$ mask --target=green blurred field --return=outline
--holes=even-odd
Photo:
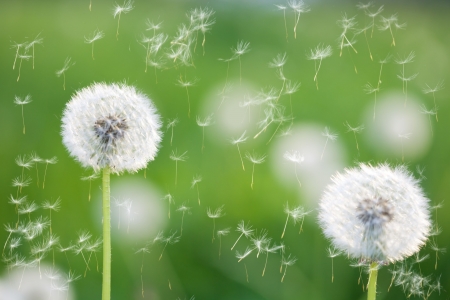
[[[231,57],[231,47],[241,40],[250,42],[251,51],[241,57],[243,84],[258,89],[271,86],[280,88],[281,82],[267,65],[277,54],[286,52],[288,59],[284,71],[286,77],[302,83],[299,91],[292,95],[294,124],[314,123],[337,132],[344,150],[343,165],[349,168],[359,162],[402,164],[401,156],[378,151],[362,134],[358,136],[360,149],[359,155],[352,135],[342,123],[364,123],[363,113],[373,107],[373,95],[364,94],[363,87],[367,82],[376,83],[380,65],[376,62],[391,53],[396,58],[415,50],[416,60],[407,66],[408,72],[420,74],[408,86],[408,94],[432,108],[432,95],[422,95],[423,86],[444,80],[445,89],[436,93],[439,122],[432,119],[433,133],[427,152],[404,162],[417,177],[416,166],[426,167],[422,187],[434,206],[443,201],[438,218],[442,233],[435,238],[440,247],[449,248],[450,234],[448,196],[450,192],[450,143],[447,135],[450,124],[450,106],[448,94],[450,36],[447,31],[450,6],[446,3],[435,4],[402,2],[395,4],[385,1],[384,16],[397,13],[401,23],[407,22],[406,30],[395,31],[396,46],[392,47],[389,33],[376,30],[369,42],[375,61],[371,61],[363,35],[357,36],[357,54],[347,50],[340,58],[337,39],[341,30],[335,23],[345,13],[356,18],[359,24],[365,24],[364,14],[351,3],[310,4],[311,12],[301,15],[295,40],[292,32],[293,14],[286,13],[289,35],[286,42],[283,15],[272,3],[247,3],[220,1],[135,1],[135,10],[121,16],[119,39],[115,37],[117,21],[112,15],[114,1],[93,1],[91,12],[88,1],[4,1],[0,3],[0,132],[2,164],[0,174],[0,219],[2,224],[16,223],[16,208],[8,203],[9,196],[16,193],[10,182],[22,172],[14,161],[17,156],[35,152],[43,158],[58,157],[58,164],[48,166],[45,189],[36,187],[36,169],[25,170],[34,181],[22,192],[37,203],[62,198],[62,210],[52,215],[52,228],[63,246],[76,241],[79,230],[87,230],[97,237],[101,235],[101,219],[94,219],[94,211],[100,200],[100,179],[92,182],[92,200],[88,202],[89,182],[79,180],[92,172],[83,169],[67,154],[60,137],[61,116],[66,103],[77,90],[96,82],[127,82],[148,95],[154,102],[164,121],[164,130],[168,119],[178,118],[180,122],[174,129],[173,146],[170,145],[170,130],[166,132],[156,160],[148,165],[145,178],[143,172],[112,177],[113,186],[124,180],[145,181],[162,195],[170,193],[176,198],[169,221],[164,212],[165,234],[181,227],[181,214],[174,210],[185,201],[191,208],[191,215],[185,215],[183,233],[179,243],[167,246],[162,259],[158,260],[163,245],[154,245],[144,259],[136,251],[156,236],[153,229],[139,241],[113,234],[112,299],[141,299],[141,265],[144,260],[143,279],[146,299],[251,299],[364,299],[366,295],[358,281],[360,270],[349,266],[350,262],[343,255],[334,259],[334,283],[331,282],[331,260],[327,255],[328,244],[317,225],[315,210],[307,217],[299,236],[299,226],[289,222],[284,239],[287,251],[299,260],[288,269],[283,283],[279,271],[280,255],[271,253],[265,276],[261,276],[265,257],[252,255],[239,263],[230,249],[238,236],[235,228],[240,220],[250,221],[256,230],[267,229],[274,242],[279,242],[285,219],[283,208],[287,200],[291,206],[302,204],[313,211],[314,205],[305,200],[295,184],[283,184],[272,169],[274,146],[281,137],[277,136],[266,146],[277,126],[270,126],[264,134],[241,145],[242,152],[254,150],[268,155],[265,163],[255,166],[255,187],[250,189],[252,165],[246,160],[246,171],[242,170],[237,150],[229,141],[239,135],[223,135],[216,124],[205,129],[205,149],[201,151],[202,131],[195,121],[196,116],[219,115],[221,98],[217,93],[225,83],[227,64],[218,59]],[[162,22],[162,31],[172,37],[180,23],[187,22],[186,12],[198,6],[214,8],[216,22],[206,36],[205,56],[202,52],[200,36],[194,56],[195,67],[182,67],[157,70],[157,84],[153,68],[145,71],[145,50],[138,42],[144,32],[146,19]],[[93,257],[85,277],[85,264],[80,256],[69,254],[70,267],[65,256],[55,250],[55,264],[66,273],[70,268],[83,277],[71,285],[77,299],[99,299],[101,294],[101,273],[96,271]],[[441,254],[435,271],[435,253],[425,247],[420,255],[430,254],[430,258],[420,264],[420,273],[441,279],[442,291],[432,295],[429,299],[447,299],[450,288],[450,261],[446,253]],[[15,54],[14,43],[33,39],[39,32],[44,39],[43,45],[35,45],[35,70],[30,61],[22,61],[20,81],[17,81],[18,69],[12,70]],[[306,54],[320,43],[333,46],[333,56],[323,60],[319,75],[319,91],[313,81],[315,63],[306,59]],[[403,299],[407,297],[398,285],[387,292],[391,279],[388,265],[379,272],[378,299]],[[380,95],[393,90],[401,93],[400,66],[391,62],[385,65]],[[207,207],[214,209],[223,205],[226,215],[216,220],[216,230],[230,227],[231,233],[222,238],[222,254],[219,261],[219,240],[211,241],[213,222],[206,215]],[[186,90],[176,85],[181,75],[200,80],[190,89],[191,117],[187,116]],[[22,134],[21,108],[13,103],[15,96],[32,95],[33,101],[24,107],[26,134]],[[91,56],[91,45],[84,43],[84,38],[97,28],[104,31],[105,37],[95,43],[95,61]],[[174,186],[175,164],[168,156],[175,150],[187,152],[188,159],[178,164],[178,184]],[[66,73],[66,90],[63,90],[63,78],[55,75],[69,56],[76,63]],[[230,62],[229,79],[239,89],[239,62]],[[201,207],[197,203],[197,191],[190,187],[192,176],[202,174],[203,180],[199,185]],[[0,276],[8,276],[7,264],[1,263]],[[9,234],[0,230],[0,239],[2,246]],[[48,211],[38,210],[30,218],[47,215]],[[30,244],[24,241],[21,250],[24,256]],[[236,247],[243,251],[248,242],[243,240]],[[259,131],[253,126],[248,132],[251,137]],[[48,255],[44,261],[51,265],[53,256]],[[288,98],[281,98],[282,104],[289,106]],[[45,166],[39,165],[41,181]],[[262,118],[260,111],[254,114]]]

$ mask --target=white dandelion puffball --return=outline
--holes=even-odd
[[[353,258],[386,263],[401,260],[417,252],[426,241],[430,232],[431,226],[429,211],[429,201],[424,195],[416,179],[402,165],[392,168],[386,164],[375,166],[360,164],[359,167],[348,169],[342,174],[338,173],[332,179],[333,183],[328,185],[320,201],[319,208],[319,222],[325,235],[337,249]]]
[[[62,130],[63,142],[71,156],[75,157],[84,167],[91,167],[96,171],[109,166],[112,172],[117,173],[125,171],[134,172],[142,168],[146,167],[147,163],[155,158],[162,135],[160,131],[161,122],[153,103],[143,94],[137,91],[134,87],[123,84],[115,84],[95,83],[78,91],[67,104],[63,114],[62,123]]]

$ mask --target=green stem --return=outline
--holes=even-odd
[[[368,300],[375,300],[376,298],[376,284],[377,280],[378,266],[377,262],[372,262],[370,265],[370,269],[368,287]]]
[[[102,295],[102,300],[110,300],[111,288],[111,241],[110,218],[110,169],[108,166],[103,169],[103,272]]]

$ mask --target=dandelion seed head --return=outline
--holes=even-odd
[[[114,173],[120,173],[124,171],[134,172],[146,166],[148,162],[155,158],[162,136],[160,131],[161,121],[152,102],[143,94],[137,91],[134,87],[123,84],[114,84],[97,83],[78,91],[67,104],[62,120],[62,130],[63,142],[71,156],[75,157],[84,167],[92,167],[96,172],[109,165]]]
[[[359,167],[348,169],[343,173],[336,174],[332,179],[333,183],[328,185],[320,201],[319,216],[319,222],[324,232],[325,236],[331,240],[334,247],[353,258],[386,263],[398,261],[410,256],[419,251],[427,240],[431,229],[431,224],[429,210],[429,201],[424,195],[415,178],[402,165],[393,168],[386,164],[375,166],[360,164]]]

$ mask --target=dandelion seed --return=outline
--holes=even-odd
[[[25,46],[27,48],[25,49],[32,48],[32,66],[34,70],[35,53],[35,49],[34,46],[37,44],[42,44],[43,42],[43,38],[39,37],[41,33],[39,33],[35,38],[34,40],[33,40]]]
[[[251,187],[253,190],[254,176],[254,170],[255,164],[259,164],[263,163],[266,157],[266,155],[260,155],[253,152],[253,154],[246,152],[245,156],[248,160],[252,162],[253,166],[252,171],[252,176]]]
[[[43,161],[43,159],[38,156],[35,152],[33,152],[30,154],[30,158],[29,158],[32,163],[35,164],[36,168],[37,178],[36,183],[37,181],[37,185],[39,188],[39,178],[38,167],[38,163],[44,162]]]
[[[366,39],[366,44],[368,48],[370,58],[373,62],[373,57],[371,51],[369,42],[367,36],[367,30],[370,30],[368,29],[373,28],[373,24],[372,23],[367,26],[363,28],[358,31],[357,30],[357,34],[364,33],[365,41]]]
[[[275,6],[279,9],[277,10],[281,10],[283,11],[284,23],[286,38],[287,43],[288,41],[288,33],[286,19],[286,12],[287,6],[281,5],[279,5],[275,4]]]
[[[22,61],[24,60],[26,61],[33,57],[32,56],[27,54],[27,52],[26,52],[22,54],[19,54],[18,57],[20,58],[19,71],[18,73],[17,82],[20,80],[21,71]],[[25,50],[27,50],[26,48]]]
[[[190,117],[190,98],[188,90],[188,87],[192,86],[199,81],[196,78],[192,81],[184,81],[180,75],[180,79],[178,81],[179,84],[178,85],[185,88],[186,89],[188,105],[188,117]]]
[[[185,213],[189,213],[190,215],[190,210],[191,208],[187,206],[184,203],[178,207],[177,211],[181,212],[182,213],[181,226],[180,237],[182,236],[183,228],[184,217]]]
[[[88,201],[90,201],[91,197],[91,190],[92,180],[94,180],[98,178],[99,178],[99,174],[95,172],[93,174],[83,177],[81,177],[81,180],[85,181],[88,180],[89,182],[89,194]]]
[[[58,197],[52,204],[50,201],[46,200],[42,203],[42,207],[43,209],[47,209],[49,210],[50,218],[50,236],[52,233],[52,229],[51,225],[52,221],[51,212],[52,210],[56,212],[59,211],[61,202],[61,199]]]
[[[207,216],[212,219],[213,219],[213,226],[212,243],[213,243],[215,239],[215,219],[222,217],[225,215],[223,211],[224,204],[215,210],[214,211],[209,208],[207,210]]]
[[[19,207],[18,212],[19,215],[24,214],[28,214],[29,218],[30,223],[31,222],[31,218],[30,216],[32,212],[36,211],[39,207],[33,200],[32,202],[26,203],[24,203],[22,207]]]
[[[258,250],[257,257],[258,259],[260,254],[260,253],[264,251],[264,247],[270,243],[271,239],[272,238],[268,238],[267,235],[268,234],[267,230],[263,229],[259,234],[259,236],[257,232],[254,237],[251,238],[251,241],[256,249]]]
[[[414,61],[415,55],[414,51],[412,51],[407,55],[409,56],[400,57],[400,55],[398,59],[395,59],[395,63],[398,64],[400,64],[402,67],[402,71],[401,73],[403,77],[405,73],[405,65]],[[403,89],[403,93],[405,93],[405,82],[403,82],[403,86],[402,87]]]
[[[28,95],[23,98],[25,99],[21,99],[19,96],[15,96],[15,98],[14,102],[16,105],[20,105],[22,110],[23,129],[23,134],[25,134],[25,126],[24,115],[23,106],[26,104],[30,103],[32,100],[30,95]]]
[[[236,139],[232,139],[231,142],[234,145],[236,145],[238,150],[242,166],[242,167],[245,172],[245,169],[242,157],[239,146],[240,143],[244,143],[247,139],[248,137],[245,136],[246,132],[245,130],[242,135],[238,138]]]
[[[221,256],[221,237],[224,236],[228,235],[230,232],[230,228],[226,228],[226,229],[219,230],[217,231],[217,235],[219,238],[219,260]]]
[[[343,29],[343,31],[340,36],[341,40],[340,52],[340,56],[342,56],[342,52],[344,45],[344,40],[346,41],[349,46],[353,49],[356,54],[357,50],[353,47],[352,42],[348,39],[346,33],[350,30],[354,30],[354,28],[357,24],[356,20],[355,22],[355,17],[349,18],[344,14],[342,17],[342,19],[337,22],[339,26]]]
[[[383,66],[384,64],[388,63],[391,57],[392,57],[391,55],[387,55],[386,58],[383,59],[379,61],[380,64],[380,68],[379,77],[377,85],[377,89],[379,89],[380,85],[382,81],[381,82],[381,77]]]
[[[376,107],[376,95],[378,91],[379,93],[379,88],[377,87],[378,88],[373,87],[370,83],[366,83],[363,88],[366,93],[366,94],[370,94],[374,93],[374,111],[373,118],[375,121]]]
[[[444,248],[439,248],[437,244],[433,239],[431,242],[430,240],[429,246],[431,250],[436,252],[435,257],[435,269],[436,271],[437,267],[439,257],[438,253],[445,253],[446,251],[446,249]]]
[[[122,13],[127,14],[125,13],[129,13],[134,7],[133,6],[133,0],[125,0],[123,6],[121,6],[117,4],[114,6],[114,10],[113,14],[114,18],[117,16],[118,16],[118,24],[116,34],[116,39],[118,40],[119,31],[120,19]]]
[[[297,170],[297,165],[299,165],[304,161],[304,157],[297,151],[286,151],[283,156],[285,159],[294,163],[294,170],[297,181],[298,182],[300,187],[301,187],[301,183],[298,177]]]
[[[264,267],[262,273],[262,278],[265,274],[266,268],[268,260],[268,257],[269,253],[274,253],[281,249],[284,246],[278,245],[273,245],[271,248],[270,243],[270,241],[264,245],[262,251],[266,253],[266,258]]]
[[[247,247],[245,251],[242,253],[241,253],[238,251],[236,251],[236,258],[240,259],[237,261],[239,262],[241,261],[253,252],[256,248],[253,248]]]
[[[12,48],[15,48],[16,49],[16,53],[13,65],[13,71],[15,68],[16,63],[18,56],[19,58],[19,52],[22,47],[25,47],[29,44],[26,42],[22,43],[18,43],[14,42],[12,46]]]
[[[173,202],[174,204],[174,200],[171,194],[167,194],[161,199],[167,201],[168,203],[168,217],[170,220],[170,206]]]
[[[177,185],[177,167],[178,161],[185,161],[188,157],[186,155],[187,151],[179,155],[177,154],[177,150],[175,150],[175,153],[173,150],[171,156],[170,154],[170,159],[175,161],[176,165],[176,172],[175,181],[175,185]]]
[[[332,265],[332,276],[331,281],[334,282],[334,266],[333,261],[334,257],[335,257],[341,254],[341,252],[335,248],[333,247],[329,247],[328,250],[328,255],[331,259]]]
[[[427,84],[426,83],[426,87],[422,90],[424,94],[432,93],[433,97],[434,105],[434,110],[436,113],[436,121],[438,122],[437,108],[435,96],[435,92],[436,92],[444,88],[443,80],[441,81],[439,81],[434,88],[432,88]]]
[[[399,29],[403,29],[406,25],[407,24],[398,24],[398,18],[396,14],[394,14],[387,18],[382,16],[381,17],[381,25],[377,27],[380,31],[384,31],[389,29],[392,39],[391,46],[395,46],[395,40],[392,29],[393,26]]]
[[[32,163],[33,163],[32,159],[30,158],[27,159],[25,155],[21,156],[19,155],[15,160],[15,162],[18,166],[22,168],[22,176],[20,177],[24,178],[24,169],[29,169],[32,167]]]
[[[143,275],[144,261],[144,257],[145,253],[150,253],[150,251],[148,247],[148,245],[145,246],[139,249],[135,252],[135,254],[142,253],[142,262],[140,270],[141,278],[141,292],[143,299],[144,297],[144,290]]]
[[[288,266],[292,266],[297,260],[298,259],[294,256],[292,256],[292,258],[290,253],[287,258],[285,257],[284,256],[281,262],[284,267],[284,271],[283,275],[281,279],[281,282],[283,282],[286,274],[287,268]]]
[[[212,125],[212,114],[208,116],[205,119],[201,120],[199,116],[197,116],[196,121],[198,126],[202,127],[202,151],[203,153],[204,145],[204,128],[209,126]]]
[[[25,187],[29,186],[31,182],[31,178],[27,177],[24,178],[23,176],[21,177],[17,177],[13,179],[12,184],[13,187],[17,187],[17,190],[16,197],[18,197],[19,192],[21,193],[23,187]]]
[[[370,12],[367,8],[365,12],[365,13],[368,17],[372,18],[371,26],[372,28],[371,34],[371,38],[373,37],[373,33],[375,25],[375,17],[376,17],[384,10],[384,6],[382,4],[378,9],[378,10],[374,12]]]
[[[48,159],[44,159],[43,162],[45,163],[44,180],[42,183],[42,188],[45,188],[45,179],[47,176],[47,169],[49,164],[52,165],[56,164],[58,162],[58,158],[56,156],[52,156],[54,157]]]
[[[240,75],[240,85],[242,82],[242,76],[241,57],[242,55],[250,51],[249,47],[250,45],[250,43],[249,42],[239,41],[237,44],[236,48],[232,48],[233,56],[233,57],[237,57],[238,61],[239,59]]]
[[[92,34],[92,35],[88,37],[84,37],[85,41],[85,43],[90,44],[92,44],[92,57],[94,61],[94,42],[104,37],[104,32],[99,30],[100,29],[96,29]]]
[[[4,227],[5,231],[9,232],[9,234],[5,242],[2,253],[2,258],[4,255],[4,254],[6,246],[7,245],[10,238],[13,233],[17,232],[17,229],[9,224],[4,224]],[[12,196],[11,197],[12,199]]]
[[[433,110],[435,109],[428,110],[424,104],[422,104],[420,108],[420,113],[427,115],[429,120],[430,130],[433,137],[433,132],[431,120],[431,116],[433,115],[437,115],[437,111]]]
[[[314,60],[315,62],[315,69],[314,82],[316,82],[316,87],[318,91],[318,73],[320,69],[322,60],[332,55],[332,49],[330,45],[326,46],[326,47],[320,44],[313,50],[312,48],[310,51],[310,55],[307,55],[307,59],[310,60]],[[316,61],[319,60],[319,63],[318,68]]]
[[[192,182],[191,183],[191,188],[195,188],[193,187],[196,186],[198,199],[198,203],[200,206],[200,199],[199,195],[198,182],[199,184],[202,180],[202,177],[199,175],[195,175],[193,178]]]
[[[172,234],[165,238],[166,237],[162,237],[161,242],[165,244],[163,249],[159,258],[160,261],[163,255],[164,251],[166,248],[168,244],[172,244],[171,245],[176,243],[179,242],[180,238],[179,236],[176,236],[177,231],[176,233],[176,231],[172,233]]]
[[[327,145],[328,140],[335,141],[337,139],[338,135],[330,132],[328,127],[325,127],[324,132],[322,132],[322,135],[326,137],[326,140],[324,148],[322,152],[321,158],[322,160],[323,156],[325,149]]]
[[[359,147],[356,135],[356,133],[360,133],[363,129],[364,131],[364,126],[363,124],[356,127],[353,127],[346,121],[347,122],[343,124],[348,128],[347,132],[353,132],[355,138],[356,146],[356,147],[358,151],[358,157],[359,155]]]
[[[57,71],[56,72],[56,76],[59,77],[62,75],[63,75],[63,88],[65,91],[65,73],[69,68],[75,64],[75,62],[73,62],[72,64],[70,56],[69,58],[68,56],[65,60],[63,68]]]
[[[292,100],[292,93],[293,95],[296,91],[297,92],[301,85],[301,83],[295,82],[293,82],[289,80],[287,80],[286,83],[284,93],[289,95],[290,106],[291,110],[291,116],[293,115]]]
[[[417,165],[416,167],[416,171],[419,176],[420,181],[421,180],[424,180],[428,178],[424,175],[425,167],[421,168],[420,165]]]
[[[248,222],[246,226],[245,223],[242,219],[238,224],[236,231],[240,232],[241,233],[238,238],[234,244],[231,248],[232,251],[233,249],[241,238],[243,236],[244,236],[248,238],[253,234],[254,230],[250,224]]]
[[[396,76],[400,79],[401,79],[404,85],[405,101],[404,105],[406,108],[407,99],[408,92],[407,94],[407,92],[408,82],[416,78],[418,74],[419,73],[416,73],[408,77],[405,76],[403,72],[402,74]]]
[[[306,214],[303,207],[299,206],[296,207],[291,210],[290,208],[289,210],[289,205],[287,202],[284,207],[284,211],[287,215],[286,221],[285,224],[281,237],[282,239],[284,236],[285,232],[289,218],[292,218],[294,222],[295,223],[296,223],[298,219],[303,219]]]
[[[289,0],[288,3],[289,7],[294,11],[294,17],[295,21],[294,26],[293,32],[294,30],[294,38],[296,39],[297,28],[299,21],[301,13],[305,13],[310,11],[310,10],[307,6],[303,1],[304,0]]]
[[[215,19],[210,19],[215,13],[212,9],[205,7],[207,8],[201,8],[197,9],[195,13],[192,13],[192,14],[194,18],[195,22],[194,30],[199,31],[201,31],[203,35],[202,46],[203,51],[203,55],[205,55],[206,32],[210,31],[211,29],[210,27],[215,23]]]
[[[408,139],[410,138],[411,134],[412,133],[399,133],[398,136],[401,140],[402,154],[402,162],[404,162],[404,149],[403,140]]]
[[[131,216],[132,214],[131,207],[132,209],[132,201],[128,199],[126,200],[125,200],[123,204],[125,207],[128,217],[127,230],[127,234],[129,233],[129,229],[132,218]]]
[[[170,144],[172,147],[173,134],[173,130],[176,125],[179,121],[178,122],[178,118],[175,118],[171,120],[168,120],[168,125],[167,123],[166,129],[167,131],[170,127],[171,129],[171,135]]]

